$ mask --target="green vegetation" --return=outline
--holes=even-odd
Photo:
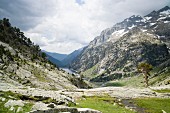
[[[168,98],[137,98],[139,99],[135,99],[134,101],[139,107],[146,108],[146,113],[160,113],[164,112],[162,111],[163,109],[166,113],[170,113],[170,106],[169,108],[170,104],[170,99]]]
[[[138,71],[144,74],[145,82],[146,83],[146,87],[150,86],[149,85],[148,81],[149,81],[148,77],[150,74],[149,73],[152,69],[152,65],[149,64],[145,62],[143,62],[137,65],[139,66],[137,67]]]
[[[44,71],[38,70],[39,69],[35,67],[32,71],[32,73],[39,81],[44,82],[50,82],[49,79],[46,78],[45,73],[42,72]]]
[[[95,96],[92,97],[85,97],[78,100],[77,101],[79,104],[74,107],[77,107],[90,108],[98,110],[102,112],[103,113],[136,113],[133,111],[129,111],[131,110],[126,109],[122,106],[120,106],[116,104],[114,106],[114,104],[116,101],[117,100],[108,96],[99,97]]]
[[[123,83],[117,82],[108,82],[103,86],[109,86],[120,87],[125,86]]]
[[[141,75],[137,76],[135,76],[121,79],[114,81],[110,81],[104,84],[104,86],[115,86],[120,87],[124,86],[133,87],[144,87],[143,80],[143,76]]]
[[[15,50],[17,50],[17,54],[14,56],[12,56],[10,51],[6,49],[1,45],[0,46],[0,58],[1,58],[3,54],[8,57],[9,60],[11,61],[18,60],[18,53],[19,53],[25,58],[33,61],[34,62],[41,62],[48,63],[54,66],[51,67],[54,68],[55,64],[52,63],[46,59],[46,54],[42,52],[39,46],[40,45],[36,45],[32,42],[31,41],[29,37],[28,39],[25,35],[24,37],[24,33],[19,30],[21,29],[14,27],[12,27],[9,21],[9,19],[5,18],[1,20],[0,21],[0,41],[1,41],[7,44]]]
[[[83,76],[89,79],[93,78],[97,76],[97,74],[93,74],[96,72],[93,72],[97,69],[98,65],[97,63],[96,65],[89,69],[84,72],[81,73]]]
[[[170,67],[168,67],[167,66],[166,71],[163,72],[155,75],[150,81],[150,84],[153,85],[158,82],[162,81],[168,78],[170,74]],[[160,72],[160,70],[157,68],[153,70],[152,73],[156,73]],[[170,83],[168,80],[167,83],[164,84],[170,84]],[[158,69],[159,71],[156,70]],[[163,69],[162,68],[162,70],[163,70]]]
[[[12,91],[5,91],[7,92],[1,91],[0,92],[0,99],[1,97],[0,102],[0,113],[12,113],[16,112],[19,108],[20,106],[12,106],[15,108],[12,110],[9,109],[11,108],[6,108],[4,105],[7,101],[11,99],[12,100],[21,100],[19,99],[23,96],[21,94],[10,92]],[[24,104],[25,105],[21,107],[23,109],[19,112],[17,113],[25,113],[30,111],[33,105],[33,103],[32,102],[28,102]],[[2,98],[4,99],[6,100],[2,100]]]
[[[164,89],[160,90],[154,90],[155,92],[162,93],[170,93],[170,89]]]

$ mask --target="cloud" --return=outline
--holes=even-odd
[[[77,49],[87,45],[89,42],[95,38],[95,36],[100,35],[100,32],[105,29],[112,26],[117,22],[119,22],[128,17],[132,15],[136,14],[144,16],[154,10],[157,10],[167,5],[170,5],[170,0],[49,0],[51,1],[43,0],[0,0],[0,18],[6,17],[9,18],[12,24],[20,28],[25,32],[26,36],[31,38],[31,40],[40,45],[41,48],[48,51],[62,53],[69,53]]]

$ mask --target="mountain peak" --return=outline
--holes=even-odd
[[[163,7],[162,9],[158,10],[158,12],[162,12],[165,11],[170,10],[170,7],[168,6]]]

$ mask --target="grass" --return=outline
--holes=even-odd
[[[146,108],[146,113],[160,113],[164,112],[162,111],[163,109],[166,113],[170,113],[170,98],[137,98],[139,99],[135,99],[134,101],[139,107]]]
[[[144,87],[145,84],[143,82],[144,80],[143,75],[138,75],[140,76],[136,76],[120,79],[115,81],[111,81],[107,82],[104,86],[113,86],[120,87],[124,86],[133,87]]]
[[[77,104],[78,102],[79,104],[73,107],[89,108],[101,111],[103,113],[134,113],[136,112],[126,109],[122,106],[116,105],[118,104],[114,105],[114,104],[116,100],[115,99],[108,96],[99,97],[95,96],[91,96],[93,97],[85,97],[77,100]]]
[[[35,68],[32,72],[33,74],[39,81],[44,82],[50,82],[52,81],[48,81],[50,80],[46,78],[45,73],[44,73],[40,70],[37,68]]]
[[[170,89],[164,89],[160,90],[152,90],[159,93],[170,93]]]
[[[93,78],[97,76],[97,74],[93,74],[93,71],[97,69],[98,65],[97,63],[96,65],[89,69],[84,72],[81,73],[82,75],[89,79]]]
[[[108,82],[103,86],[107,86],[105,87],[110,86],[119,87],[126,86],[122,83],[118,82]]]
[[[170,72],[167,72],[163,73],[157,76],[150,80],[150,84],[152,85],[156,84],[156,83],[164,80],[169,77],[170,73]]]
[[[20,106],[13,106],[14,108],[15,109],[11,111],[9,106],[9,108],[7,108],[3,105],[7,102],[9,102],[7,101],[11,99],[14,100],[20,100],[20,97],[23,96],[17,93],[14,93],[10,91],[5,91],[7,92],[1,91],[0,92],[0,96],[1,98],[5,98],[5,101],[2,101],[2,99],[0,99],[0,113],[15,113]],[[18,112],[19,113],[25,113],[30,111],[33,105],[33,103],[32,102],[28,102],[27,104],[26,102],[22,108],[22,111]]]

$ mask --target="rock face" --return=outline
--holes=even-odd
[[[91,80],[98,81],[105,81],[128,76],[132,76],[130,72],[136,72],[136,67],[139,62],[146,61],[154,66],[157,66],[170,58],[169,50],[170,46],[170,8],[167,6],[157,11],[154,11],[147,15],[143,17],[134,15],[128,18],[121,22],[116,24],[111,28],[106,29],[98,36],[92,41],[90,43],[77,58],[72,62],[71,67],[76,70],[82,72],[87,70],[91,68],[96,65],[98,66],[94,69],[92,74],[99,74],[98,78],[93,79]]]

